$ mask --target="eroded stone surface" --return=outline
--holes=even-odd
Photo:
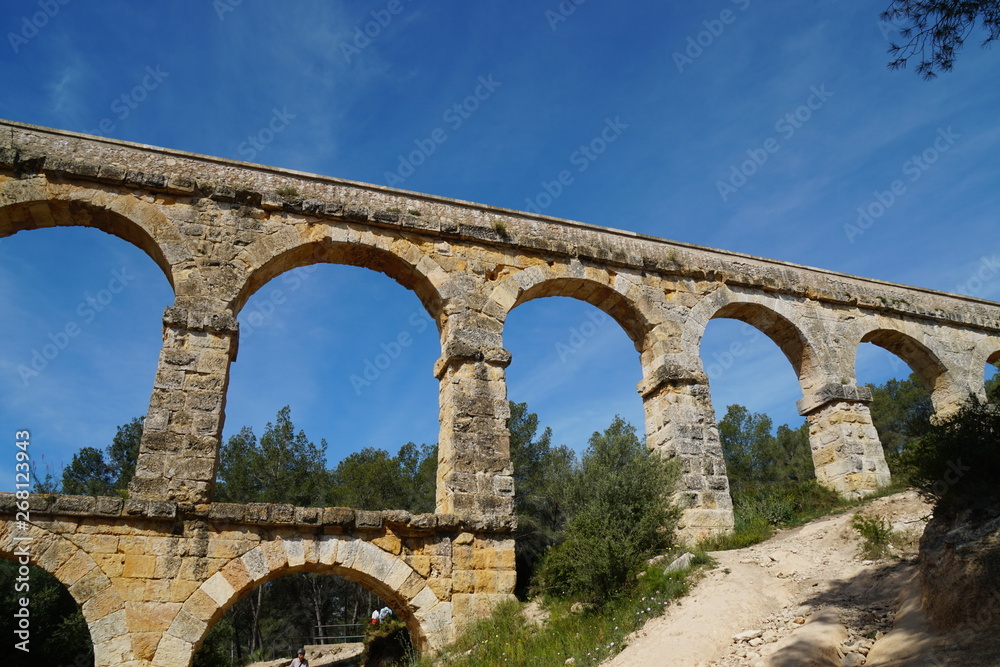
[[[0,237],[40,227],[83,225],[102,229],[138,246],[159,266],[174,289],[175,301],[163,313],[163,341],[129,500],[39,496],[31,499],[40,565],[71,585],[95,634],[100,629],[98,660],[102,664],[183,664],[197,634],[239,594],[279,573],[303,569],[334,572],[360,580],[394,603],[425,646],[438,647],[461,625],[513,591],[513,470],[510,463],[505,369],[512,360],[502,341],[506,316],[521,303],[548,295],[588,301],[625,330],[640,356],[648,447],[658,455],[679,459],[683,480],[676,497],[686,505],[681,536],[690,540],[733,527],[732,505],[708,383],[730,360],[713,360],[705,369],[698,353],[702,334],[711,318],[739,319],[759,329],[780,347],[799,378],[818,479],[847,496],[867,493],[888,482],[888,471],[867,407],[871,394],[855,381],[855,354],[860,342],[872,342],[902,357],[930,388],[937,415],[947,415],[973,394],[983,395],[983,364],[1000,359],[1000,305],[542,216],[363,184],[0,121]],[[230,367],[239,352],[238,314],[249,297],[285,271],[322,262],[356,265],[382,272],[417,294],[438,329],[443,353],[433,370],[440,383],[440,432],[436,515],[376,514],[343,508],[296,508],[286,505],[230,505],[212,502]],[[13,518],[15,499],[0,495],[0,518]]]

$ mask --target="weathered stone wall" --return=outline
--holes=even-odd
[[[211,626],[231,604],[257,586],[278,576],[301,571],[335,574],[360,583],[385,599],[408,625],[418,647],[434,650],[450,642],[465,624],[488,613],[492,605],[510,598],[514,587],[514,544],[511,526],[441,514],[412,515],[402,511],[369,512],[342,508],[309,508],[267,504],[209,504],[192,513],[171,501],[144,501],[72,496],[34,496],[31,500],[31,529],[26,532],[14,525],[15,495],[0,493],[0,557],[13,558],[13,535],[28,536],[33,563],[59,578],[78,602],[91,629],[98,665],[187,665]]]
[[[423,596],[436,600],[434,619],[413,611],[414,633],[436,646],[440,618],[458,624],[513,591],[513,471],[510,464],[505,368],[514,361],[502,343],[506,318],[520,303],[547,296],[565,296],[588,302],[612,317],[633,341],[644,372],[637,389],[645,405],[647,446],[660,455],[679,459],[684,474],[676,497],[686,505],[681,534],[689,540],[732,527],[732,504],[699,343],[711,319],[734,318],[758,328],[780,347],[799,379],[818,479],[847,496],[868,493],[888,482],[888,471],[867,407],[871,394],[857,384],[855,366],[858,344],[869,341],[899,355],[929,387],[938,416],[946,415],[973,394],[983,395],[983,364],[1000,359],[1000,306],[994,303],[514,211],[337,179],[0,121],[0,237],[42,227],[81,225],[102,229],[140,247],[161,268],[174,290],[176,302],[163,313],[164,341],[155,377],[130,502],[175,509],[170,517],[147,517],[179,526],[187,546],[224,540],[213,497],[230,364],[236,361],[239,341],[238,314],[248,298],[282,272],[319,262],[348,264],[380,271],[415,293],[436,323],[443,352],[433,371],[441,383],[437,516],[461,515],[460,522],[501,528],[432,533],[448,537],[416,548],[413,557],[384,550],[375,538],[355,537],[386,555],[389,570],[401,563],[426,579]],[[116,574],[112,561],[157,571],[163,540],[118,541],[107,559],[100,553],[115,530],[140,530],[138,520],[110,519],[95,505],[93,540],[74,531],[83,563],[109,580],[142,579],[151,592],[143,601],[186,605],[154,577]],[[241,558],[290,560],[291,537],[246,516],[227,520],[240,525]],[[234,554],[214,572],[198,571],[199,587],[215,577],[214,602],[224,607],[220,575],[236,593],[247,588]],[[344,543],[339,536],[334,552],[311,537],[308,566],[351,569],[332,559]],[[177,655],[185,654],[202,626],[192,621],[174,631],[160,619]],[[402,584],[368,574],[367,585],[405,599]],[[60,540],[68,528],[61,517],[37,529]],[[316,534],[339,535],[335,521]],[[127,640],[106,635],[109,648]],[[94,636],[105,631],[91,620]]]

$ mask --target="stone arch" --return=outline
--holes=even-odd
[[[990,336],[982,339],[977,343],[973,353],[971,363],[972,365],[971,372],[974,379],[974,393],[977,393],[981,399],[985,400],[985,368],[986,364],[997,364],[1000,360],[1000,340],[996,337]]]
[[[73,226],[94,228],[118,237],[140,249],[151,258],[161,270],[175,293],[185,291],[183,271],[194,267],[195,262],[190,248],[174,224],[157,207],[130,194],[86,191],[87,200],[77,198],[73,190],[64,193],[65,186],[37,185],[33,187],[17,187],[18,181],[0,182],[0,237],[6,237],[20,231],[52,227]],[[199,281],[190,281],[188,289],[199,290]]]
[[[442,289],[448,281],[448,274],[416,245],[393,234],[368,231],[360,234],[345,228],[329,225],[318,235],[304,225],[302,231],[289,226],[278,232],[264,237],[245,248],[232,262],[241,278],[228,298],[228,305],[235,316],[255,292],[277,276],[292,269],[323,263],[357,266],[383,273],[416,294],[433,318],[439,322],[443,307]],[[300,238],[300,232],[310,234],[308,239]]]
[[[961,400],[965,399],[953,396],[958,390],[949,370],[938,354],[921,340],[927,338],[919,331],[903,323],[903,326],[879,324],[863,332],[859,339],[858,344],[869,342],[884,349],[902,359],[919,378],[930,393],[936,412],[947,412],[951,403],[956,399]]]
[[[32,563],[53,576],[65,586],[79,606],[87,623],[94,649],[96,664],[120,664],[132,661],[134,654],[132,638],[127,629],[125,605],[112,581],[91,555],[63,536],[53,533],[33,524],[28,524],[27,532],[17,527],[15,521],[6,521],[0,529],[0,552],[0,558],[17,561],[19,557],[15,550],[19,542],[12,540],[13,535],[29,537],[32,556]]]
[[[315,539],[273,539],[262,543],[230,561],[190,595],[161,640],[152,664],[164,667],[188,664],[210,629],[226,610],[252,589],[278,577],[298,572],[312,572],[337,575],[359,583],[387,601],[399,618],[406,623],[415,646],[420,650],[436,650],[452,639],[446,632],[451,626],[451,602],[441,601],[420,575],[402,560],[363,540],[336,535],[325,535]]]
[[[629,275],[616,273],[605,268],[589,267],[574,259],[570,264],[536,265],[510,276],[494,287],[489,296],[490,306],[487,310],[496,314],[502,323],[513,309],[530,300],[551,296],[569,297],[590,303],[613,318],[622,328],[633,342],[638,352],[642,352],[647,335],[657,323],[649,307],[649,298],[642,286]]]
[[[702,300],[689,314],[682,335],[685,356],[700,368],[700,345],[709,321],[713,319],[735,319],[750,325],[762,332],[779,348],[792,366],[804,394],[822,382],[821,346],[816,345],[801,322],[801,315],[795,305],[786,301],[764,295],[736,293],[724,287]]]

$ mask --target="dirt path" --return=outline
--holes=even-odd
[[[889,520],[896,531],[911,531],[913,544],[897,558],[879,562],[864,561],[858,556],[860,540],[850,525],[853,512],[821,519],[802,527],[781,532],[766,542],[739,550],[712,553],[718,564],[680,603],[639,631],[622,653],[605,663],[605,667],[708,667],[795,665],[918,665],[905,657],[910,653],[927,655],[929,643],[919,644],[922,618],[910,615],[905,635],[901,629],[882,642],[881,637],[892,629],[901,592],[914,592],[916,539],[923,530],[930,508],[913,491],[875,500],[860,511],[865,514],[881,515]],[[807,656],[801,652],[806,643],[812,652],[818,645],[829,644],[828,656]]]

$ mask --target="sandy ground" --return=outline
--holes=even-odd
[[[311,667],[334,667],[360,655],[363,650],[363,644],[359,643],[344,644],[309,645],[305,647],[307,658]],[[247,667],[286,667],[291,663],[291,658],[254,663]]]
[[[817,520],[805,526],[781,532],[766,542],[739,550],[712,553],[719,566],[708,572],[687,597],[635,634],[624,651],[606,663],[604,667],[700,667],[822,665],[853,667],[860,665],[1000,665],[1000,655],[995,662],[970,661],[972,656],[957,657],[952,646],[944,646],[939,638],[929,633],[919,608],[919,588],[916,581],[915,544],[931,510],[913,491],[874,500],[860,512],[886,517],[897,531],[909,531],[912,539],[895,557],[878,562],[864,561],[859,556],[860,538],[850,525],[853,512]],[[798,652],[806,646],[813,655]]]

